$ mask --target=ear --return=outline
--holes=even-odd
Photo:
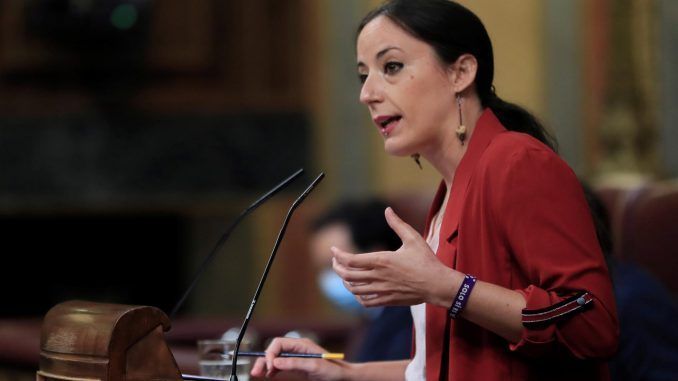
[[[449,66],[448,73],[448,77],[452,86],[452,90],[456,93],[464,92],[467,89],[474,83],[476,77],[478,65],[477,59],[472,54],[464,53],[454,63]]]

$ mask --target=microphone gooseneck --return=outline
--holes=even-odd
[[[270,198],[281,190],[288,186],[291,182],[301,175],[304,171],[303,169],[299,169],[294,173],[273,188],[254,202],[237,217],[226,230],[208,255],[203,261],[195,275],[190,285],[178,301],[172,310],[170,316],[170,321],[173,321],[174,317],[185,301],[185,300],[196,284],[210,263],[224,244],[234,229],[245,217]]]
[[[321,172],[320,174],[308,187],[294,202],[291,206],[284,220],[265,268],[252,300],[236,341],[235,348],[233,352],[233,357],[230,377],[228,381],[238,381],[236,373],[237,362],[240,346],[262,289],[265,282],[271,266],[288,225],[291,216],[296,209],[304,200],[320,181],[324,178],[325,174]]]

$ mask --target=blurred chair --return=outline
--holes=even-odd
[[[675,261],[675,255],[671,255],[670,237],[678,232],[672,223],[678,211],[678,189],[664,184],[658,184],[635,188],[630,190],[608,189],[604,193],[588,192],[587,198],[593,214],[599,240],[608,263],[613,283],[620,329],[618,353],[609,361],[612,381],[658,381],[678,379],[678,330],[674,324],[678,317],[678,306],[669,288],[672,280],[660,278],[667,268],[671,269]],[[617,235],[621,241],[621,247],[610,239],[611,220],[617,218]],[[611,219],[605,203],[616,213]]]
[[[648,270],[662,282],[671,292],[674,296],[678,294],[678,277],[673,273],[678,267],[678,246],[675,241],[678,236],[678,183],[657,183],[633,192],[627,196],[627,203],[624,210],[620,227],[617,253],[618,257],[638,264]]]
[[[640,196],[648,190],[651,186],[646,183],[631,185],[606,185],[596,187],[594,191],[596,196],[602,203],[607,213],[609,221],[611,243],[613,248],[613,255],[617,258],[622,258],[623,254],[621,253],[623,240],[622,234],[624,229],[625,221],[628,217],[629,212],[633,207]]]

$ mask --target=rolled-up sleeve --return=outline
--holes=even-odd
[[[510,349],[530,356],[544,356],[568,354],[580,359],[595,359],[611,357],[616,351],[619,331],[612,287],[608,272],[595,232],[591,215],[580,184],[572,170],[555,154],[537,149],[528,149],[516,153],[498,170],[501,189],[507,190],[497,198],[497,220],[503,221],[502,231],[519,274],[515,287],[525,298],[527,303],[526,310],[548,310],[578,293],[587,292],[592,300],[586,306],[564,316],[556,316],[538,327],[524,328],[520,342],[509,345]]]

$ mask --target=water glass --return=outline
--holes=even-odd
[[[235,341],[231,340],[220,340],[201,340],[197,341],[200,372],[200,375],[208,377],[228,380],[231,374],[232,361],[233,359],[231,352],[235,350]],[[251,359],[246,357],[239,357],[237,362],[236,373],[239,381],[249,381],[249,373],[251,369]],[[245,342],[241,342],[240,351],[245,351],[249,350],[249,345]]]

